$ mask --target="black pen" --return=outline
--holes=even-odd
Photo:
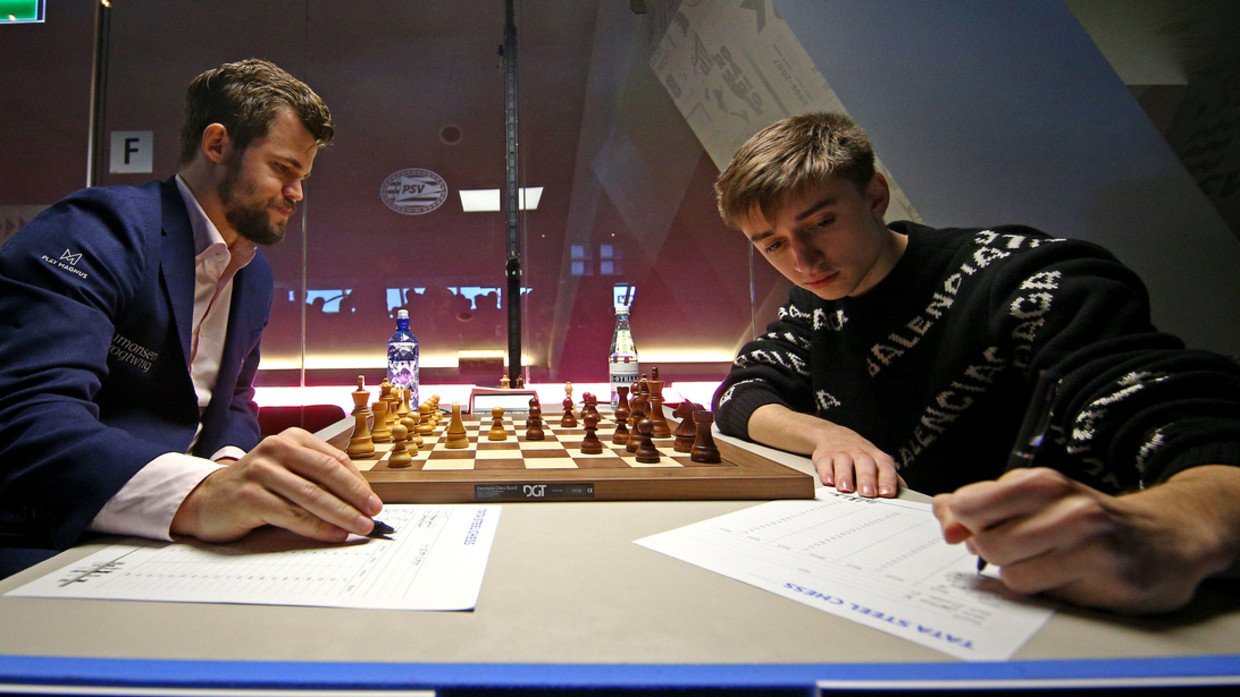
[[[1039,377],[1016,439],[1010,452],[1005,468],[1005,473],[1021,467],[1031,467],[1044,441],[1049,425],[1054,401],[1057,395],[1060,382],[1059,376],[1053,370],[1045,369],[1039,372]],[[986,560],[979,555],[977,565],[978,573],[982,572],[987,566]]]
[[[392,539],[388,536],[395,532],[395,528],[377,519],[373,519],[374,525],[372,531],[366,536],[371,538]]]

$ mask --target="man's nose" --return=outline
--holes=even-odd
[[[794,266],[797,271],[804,272],[813,268],[817,265],[821,257],[820,253],[812,244],[808,237],[800,235],[793,235],[791,241],[792,251],[794,259]]]
[[[286,197],[295,202],[302,200],[304,196],[302,181],[300,179],[296,179],[285,185],[283,192]]]

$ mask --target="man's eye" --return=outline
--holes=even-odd
[[[785,243],[782,239],[771,243],[764,248],[764,253],[769,254],[777,251],[783,247]]]
[[[820,220],[811,226],[814,229],[822,229],[827,227],[831,225],[834,221],[834,217],[828,217]]]

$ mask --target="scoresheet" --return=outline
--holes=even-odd
[[[1051,617],[1051,609],[1010,594],[996,577],[977,573],[976,559],[961,545],[946,545],[929,504],[902,500],[864,499],[820,487],[815,501],[774,501],[638,540],[638,544],[822,610],[967,660],[1007,660]]]
[[[343,544],[318,543],[278,529],[262,528],[235,543],[162,542],[134,539],[117,543],[11,591],[7,596],[316,606],[408,610],[470,610],[476,604],[501,509],[497,506],[388,504],[379,518],[397,530],[386,539],[351,537]]]

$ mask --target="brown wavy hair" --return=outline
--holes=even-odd
[[[181,131],[181,165],[191,161],[198,149],[204,129],[211,123],[221,123],[239,150],[244,150],[252,140],[265,136],[277,113],[286,108],[293,111],[321,148],[327,146],[335,134],[331,115],[324,101],[304,83],[269,61],[258,59],[248,59],[223,65],[200,74],[192,81],[187,91],[185,118]]]

